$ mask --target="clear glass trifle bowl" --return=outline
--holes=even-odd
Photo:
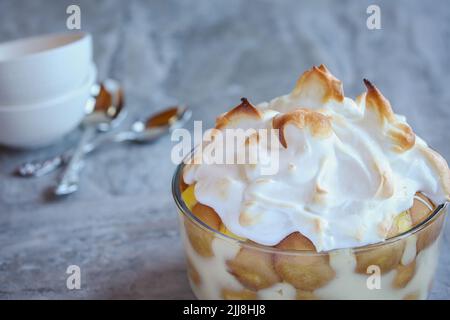
[[[187,263],[187,273],[192,290],[198,299],[228,299],[232,300],[275,299],[303,300],[320,299],[426,299],[431,289],[439,257],[439,245],[447,210],[447,204],[434,205],[422,194],[417,195],[412,208],[399,215],[391,237],[383,242],[355,248],[339,249],[323,252],[316,252],[308,239],[294,232],[277,245],[272,247],[260,245],[251,241],[237,237],[225,228],[217,214],[212,209],[197,202],[194,195],[193,185],[187,187],[182,180],[183,163],[177,167],[173,180],[172,190],[178,211],[181,238],[183,242]],[[404,223],[411,220],[412,224]]]
[[[390,102],[373,83],[364,78],[365,91],[354,99],[345,96],[342,83],[323,65],[312,67],[301,75],[290,93],[256,104],[243,97],[238,105],[217,117],[214,128],[205,132],[203,140],[178,168],[173,181],[173,194],[178,207],[182,238],[184,242],[190,282],[195,295],[201,299],[425,299],[430,292],[439,257],[439,244],[450,197],[450,170],[445,159],[414,132],[403,115],[395,114]],[[188,153],[187,143],[180,145],[184,154]]]

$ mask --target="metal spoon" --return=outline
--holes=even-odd
[[[145,144],[153,142],[168,133],[178,128],[180,128],[191,118],[192,112],[187,108],[183,106],[173,106],[159,113],[155,114],[144,120],[139,120],[133,123],[130,130],[109,134],[97,138],[85,146],[84,152],[89,153],[101,146],[108,143],[117,142],[125,142]]]
[[[103,84],[94,84],[91,89],[91,97],[87,102],[85,107],[86,109],[86,113],[91,113],[95,107],[96,103],[98,106],[97,100],[101,101],[101,104],[107,103],[104,100],[110,100],[111,95],[118,96],[120,105],[121,111],[116,117],[109,122],[100,122],[97,126],[97,130],[101,132],[106,132],[118,126],[126,117],[126,112],[123,108],[123,94],[119,83],[112,79],[106,79]],[[17,175],[23,177],[39,177],[51,172],[69,161],[70,157],[65,156],[73,154],[73,149],[65,152],[61,155],[55,156],[45,160],[33,160],[22,164],[13,172]],[[110,94],[109,91],[113,91]]]
[[[183,127],[186,122],[191,118],[192,114],[191,110],[184,106],[172,106],[143,120],[136,121],[131,127],[133,134],[128,141],[140,143],[146,143],[151,142],[160,137],[176,129]]]
[[[182,106],[175,106],[167,109],[144,120],[137,121],[131,126],[131,130],[116,133],[112,132],[95,138],[85,146],[84,151],[86,154],[91,152],[103,145],[108,143],[115,142],[149,143],[174,130],[183,126],[190,118],[192,114],[190,110]],[[53,171],[68,162],[74,152],[70,150],[62,154],[43,161],[34,161],[23,164],[17,168],[17,173],[23,177],[36,177],[44,175]]]
[[[126,112],[124,109],[124,97],[123,90],[119,82],[113,79],[107,79],[99,84],[94,85],[92,89],[92,94],[95,98],[87,107],[87,113],[90,115],[97,111],[101,111],[107,115],[109,119],[106,121],[99,121],[96,128],[99,132],[106,132],[118,126],[126,116]]]
[[[82,126],[84,129],[79,142],[62,175],[58,183],[53,192],[57,196],[61,196],[73,193],[78,189],[79,173],[83,165],[84,147],[94,137],[97,126],[102,127],[106,130],[109,128],[113,120],[117,118],[123,108],[123,93],[117,82],[113,81],[107,81],[101,84],[99,94],[96,99],[92,111],[84,120]]]

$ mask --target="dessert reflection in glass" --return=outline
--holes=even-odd
[[[195,149],[185,162],[177,168],[173,182],[173,193],[179,212],[181,232],[187,259],[188,275],[194,294],[201,299],[425,299],[430,291],[438,259],[439,241],[445,220],[447,203],[450,199],[450,172],[446,161],[413,132],[404,117],[394,113],[389,102],[372,83],[364,79],[367,91],[354,100],[344,96],[341,83],[322,65],[303,73],[291,93],[254,106],[245,98],[238,106],[218,118],[210,139],[205,148]],[[266,158],[264,162],[277,161],[277,170],[269,174],[262,174],[263,161],[253,163],[219,164],[204,160],[212,155],[207,146],[215,141],[215,136],[228,129],[242,129],[249,134],[237,144],[235,149],[225,148],[227,153],[234,152],[231,158],[250,153],[254,148],[276,149],[277,158]],[[269,142],[248,129],[270,129],[279,143]]]

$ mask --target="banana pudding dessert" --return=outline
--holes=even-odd
[[[366,91],[354,100],[344,96],[342,84],[324,65],[308,70],[300,77],[291,93],[263,103],[253,104],[245,98],[234,108],[217,118],[216,124],[200,148],[195,148],[185,162],[178,167],[173,180],[173,194],[178,207],[182,237],[186,255],[189,280],[194,293],[200,299],[425,299],[431,287],[438,259],[440,237],[445,220],[447,203],[450,199],[450,172],[446,161],[413,132],[403,116],[394,113],[389,102],[370,81],[364,80]],[[228,161],[220,163],[211,160],[222,152]],[[233,139],[230,130],[239,131],[243,139]]]

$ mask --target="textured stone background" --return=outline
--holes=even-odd
[[[288,92],[301,72],[315,64],[325,63],[344,84],[346,95],[355,96],[363,90],[362,78],[366,77],[379,86],[399,113],[405,114],[417,133],[449,159],[450,82],[450,7],[448,1],[241,1],[231,0],[167,1],[121,0],[87,1],[0,0],[0,41],[36,34],[65,30],[66,6],[73,3],[80,5],[82,12],[82,29],[91,32],[95,40],[95,59],[102,79],[110,75],[123,81],[132,117],[147,114],[177,101],[189,104],[194,109],[194,118],[204,120],[210,126],[217,114],[236,104],[243,95],[256,102]],[[170,161],[171,142],[166,138],[153,145],[110,147],[91,156],[84,172],[81,189],[75,196],[54,202],[44,192],[53,185],[58,173],[38,179],[20,179],[10,175],[15,166],[25,160],[52,155],[73,144],[79,132],[74,132],[55,146],[31,152],[0,149],[0,298],[192,298],[185,275],[185,268],[177,230],[176,214],[170,191],[170,181],[174,166]],[[450,232],[448,223],[439,270],[431,298],[450,299]],[[82,291],[68,291],[65,286],[66,267],[75,263],[82,268]],[[369,31],[366,27],[366,7],[372,3],[380,4],[382,13],[382,30]]]

